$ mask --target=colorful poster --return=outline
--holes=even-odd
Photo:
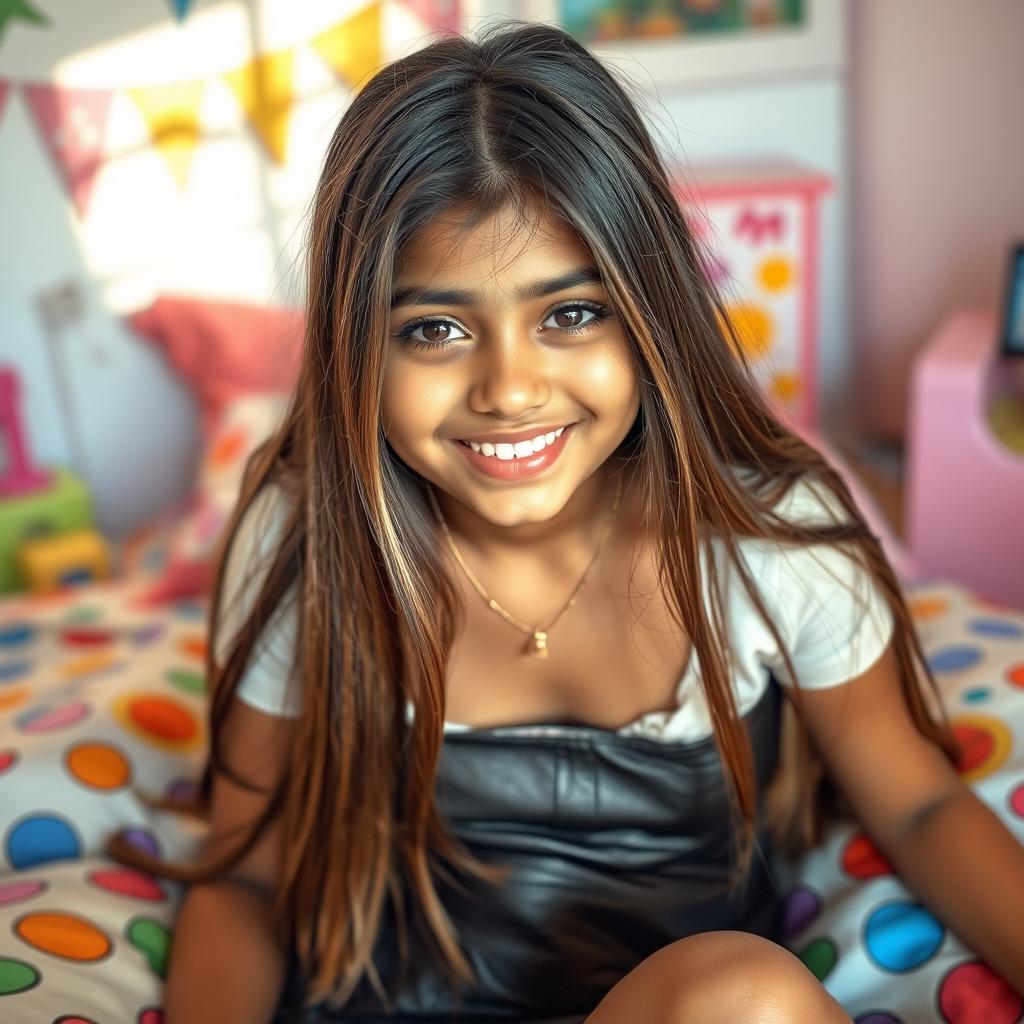
[[[784,27],[799,27],[805,22],[805,0],[558,0],[560,24],[583,42],[606,42],[612,40],[666,38],[695,35],[751,34]]]

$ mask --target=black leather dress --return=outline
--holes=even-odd
[[[324,1024],[342,1022],[419,1024],[517,1022],[579,1024],[617,982],[651,953],[679,938],[709,930],[740,929],[778,940],[782,900],[772,877],[772,851],[762,825],[746,883],[738,890],[727,890],[731,851],[728,797],[721,763],[711,737],[691,742],[667,742],[584,725],[569,725],[549,734],[518,734],[516,725],[446,733],[436,784],[438,804],[456,835],[482,860],[512,865],[513,871],[503,887],[465,878],[466,892],[441,882],[437,889],[477,975],[477,983],[464,989],[460,1012],[434,962],[411,929],[410,968],[389,1016],[366,978],[342,1009],[299,1008],[303,985],[293,956],[274,1024]],[[758,781],[763,790],[777,764],[781,690],[774,678],[745,718],[753,746]],[[387,989],[393,993],[398,961],[393,932],[384,927],[373,957]]]

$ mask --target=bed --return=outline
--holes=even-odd
[[[183,887],[124,867],[102,856],[104,839],[120,828],[142,848],[169,858],[190,857],[203,839],[199,822],[147,808],[136,792],[182,793],[196,784],[205,754],[205,598],[196,593],[198,566],[230,502],[231,470],[281,410],[280,398],[226,402],[223,387],[212,410],[200,474],[214,483],[181,516],[131,538],[120,577],[35,598],[20,596],[0,600],[0,1021],[160,1024],[162,987]],[[785,940],[860,1024],[973,1024],[1024,1021],[1024,1001],[911,896],[854,822],[832,827],[823,846],[780,869],[786,907]],[[904,583],[918,631],[963,745],[959,771],[977,794],[1024,843],[1024,611],[999,607],[949,580]],[[180,372],[183,356],[167,353]]]

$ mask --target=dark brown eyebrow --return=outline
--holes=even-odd
[[[430,304],[471,306],[479,303],[481,297],[475,292],[457,289],[431,291],[419,285],[410,285],[396,290],[391,303],[391,308],[408,305]],[[576,268],[554,279],[533,282],[516,292],[518,302],[530,301],[572,287],[584,284],[599,284],[603,281],[600,273],[593,265]]]

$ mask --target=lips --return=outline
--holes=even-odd
[[[569,424],[554,442],[529,456],[505,460],[475,452],[469,445],[462,441],[457,442],[460,451],[471,466],[482,474],[495,480],[520,481],[538,475],[554,464],[574,432],[574,424]]]

